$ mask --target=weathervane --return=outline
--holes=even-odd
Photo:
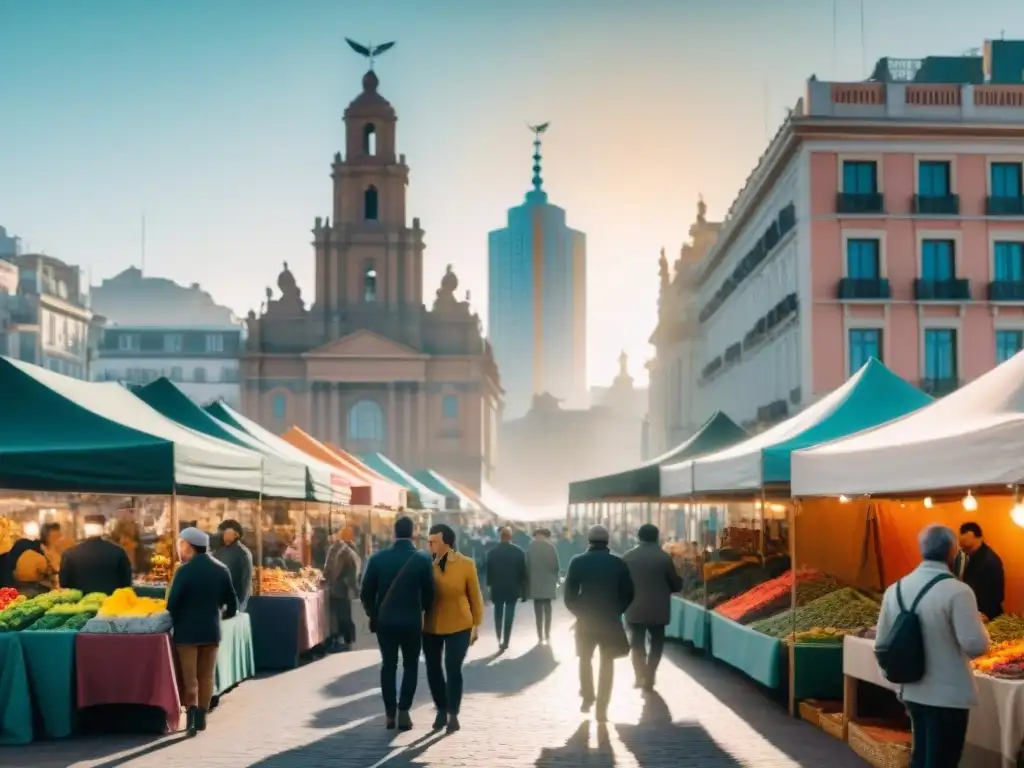
[[[365,46],[356,42],[349,38],[345,38],[345,40],[352,50],[366,58],[368,60],[370,69],[372,72],[375,58],[389,50],[395,45],[395,41],[389,42],[375,46],[372,43]]]
[[[550,126],[550,122],[546,122],[541,124],[535,125],[527,124],[527,126],[534,135],[533,175],[532,182],[535,191],[540,191],[542,187],[541,164],[541,135],[545,133]]]

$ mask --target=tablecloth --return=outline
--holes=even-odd
[[[705,651],[710,650],[709,613],[705,607],[691,601],[683,600],[682,631],[682,640],[691,643],[697,648]]]
[[[77,704],[79,709],[106,704],[146,705],[162,709],[165,713],[167,730],[175,731],[179,728],[181,707],[170,640],[168,634],[107,634],[99,635],[80,633],[76,636],[76,662]]]
[[[979,703],[971,711],[968,728],[966,748],[960,764],[961,768],[1016,768],[1018,755],[1024,743],[1024,682],[1003,680],[983,675],[976,675]],[[874,640],[847,636],[844,640],[843,670],[845,675],[894,691],[898,688],[883,678],[874,655]]]
[[[838,701],[843,697],[843,647],[839,644],[798,644],[793,647],[794,669],[794,687],[793,696],[798,701],[814,699]],[[787,663],[789,659],[788,649],[783,645],[783,656]]]
[[[710,615],[710,639],[712,656],[745,673],[748,677],[769,688],[778,689],[783,685],[783,645],[781,641],[733,621],[711,610]]]
[[[670,616],[669,623],[666,627],[666,637],[679,640],[683,640],[683,631],[685,602],[682,598],[672,595],[670,602]]]
[[[293,669],[298,666],[300,655],[323,644],[327,638],[330,626],[328,601],[324,589],[316,592],[291,595],[263,595],[251,597],[246,609],[251,621],[256,669],[260,671]]]
[[[22,648],[34,709],[38,712],[43,733],[35,735],[47,738],[65,738],[71,735],[75,728],[75,633],[56,631],[23,631],[16,634]]]
[[[21,745],[30,743],[33,738],[33,721],[28,678],[21,645],[15,633],[0,633],[0,745]]]
[[[222,637],[218,651],[215,682],[215,695],[219,696],[243,681],[255,675],[255,663],[251,620],[247,614],[241,613],[232,618],[222,621],[221,629]]]

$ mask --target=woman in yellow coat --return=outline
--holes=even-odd
[[[429,543],[434,562],[435,600],[431,611],[426,615],[423,632],[423,650],[429,688],[438,713],[433,725],[435,730],[445,729],[450,733],[460,730],[459,715],[463,689],[462,667],[469,648],[476,641],[478,628],[483,622],[484,605],[474,560],[458,553],[454,548],[456,539],[454,529],[440,523],[429,530]]]

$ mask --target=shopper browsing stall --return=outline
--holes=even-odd
[[[63,557],[60,568],[60,582],[62,587],[79,590],[84,594],[99,593],[110,595],[120,588],[130,587],[132,583],[132,567],[128,556],[123,548],[103,538],[105,519],[102,515],[90,515],[85,518],[85,539],[67,551]]]
[[[960,526],[960,548],[969,556],[964,571],[963,581],[974,591],[980,613],[989,621],[1002,616],[1005,591],[1005,578],[1002,560],[984,541],[982,530],[977,522],[966,522]]]
[[[241,539],[243,533],[242,527],[238,521],[231,519],[224,519],[217,528],[223,545],[215,550],[214,557],[226,566],[230,572],[232,584],[237,598],[239,611],[245,611],[252,590],[253,570],[253,559],[250,551],[244,544]]]
[[[21,594],[31,597],[50,591],[57,586],[57,578],[60,568],[60,559],[59,546],[62,536],[60,525],[56,523],[47,523],[42,526],[37,540],[23,538],[16,541],[9,552],[0,561],[0,586],[14,586]]]

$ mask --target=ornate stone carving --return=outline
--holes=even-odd
[[[305,314],[305,305],[301,295],[301,290],[298,285],[286,262],[284,262],[282,271],[279,276],[277,282],[281,295],[277,300],[272,299],[272,290],[267,288],[267,314],[279,316],[293,316]]]

